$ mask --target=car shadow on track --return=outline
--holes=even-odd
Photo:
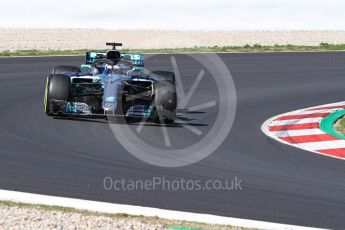
[[[106,119],[93,119],[87,118],[67,117],[54,117],[54,119],[59,120],[79,121],[82,122],[90,122],[106,124],[116,124],[127,125],[136,126],[141,125],[151,127],[161,127],[163,126],[171,128],[183,128],[184,126],[205,127],[209,125],[207,124],[191,122],[196,120],[198,119],[192,119],[180,116],[179,115],[177,119],[174,123],[168,124],[162,124],[149,120],[142,124],[142,120],[140,119],[119,119],[115,121],[111,121]],[[179,122],[179,120],[183,121],[184,122]]]

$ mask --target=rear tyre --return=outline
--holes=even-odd
[[[53,69],[52,74],[57,74],[74,73],[80,73],[81,71],[79,67],[69,66],[57,66]]]
[[[155,114],[155,119],[157,123],[161,123],[170,124],[174,122],[176,118],[177,100],[176,85],[171,83],[170,81],[166,81],[162,80],[163,81],[157,81],[155,84],[154,106]]]
[[[52,116],[56,113],[55,108],[52,108],[51,103],[52,100],[69,101],[70,99],[70,88],[71,84],[70,77],[60,74],[51,74],[51,75],[47,77],[46,88],[45,92],[44,105],[44,111],[48,116]]]
[[[159,76],[163,78],[163,80],[166,80],[172,83],[173,84],[175,84],[175,74],[173,72],[165,71],[153,71],[152,73],[155,75]]]

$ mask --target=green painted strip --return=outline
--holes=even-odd
[[[327,133],[332,136],[336,137],[340,139],[345,139],[345,136],[342,135],[336,132],[333,128],[334,123],[339,119],[344,116],[345,116],[345,110],[339,110],[322,119],[320,123],[320,129],[326,133]]]

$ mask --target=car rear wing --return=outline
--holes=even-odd
[[[126,60],[131,62],[136,69],[137,70],[143,70],[144,68],[144,57],[142,54],[128,53],[121,53],[121,60]],[[85,62],[89,65],[94,63],[98,60],[106,59],[107,55],[106,54],[108,53],[96,52],[87,52]]]

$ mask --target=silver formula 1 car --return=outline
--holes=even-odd
[[[107,43],[106,46],[112,46],[112,49],[105,53],[95,52],[86,52],[86,63],[80,67],[68,66],[57,66],[47,78],[44,102],[44,111],[49,116],[102,117],[106,118],[113,117],[122,117],[129,118],[138,117],[148,119],[152,119],[158,122],[171,123],[176,119],[177,98],[175,80],[175,76],[173,72],[163,71],[157,71],[145,73],[144,68],[144,59],[142,54],[121,53],[115,48],[122,43]]]

